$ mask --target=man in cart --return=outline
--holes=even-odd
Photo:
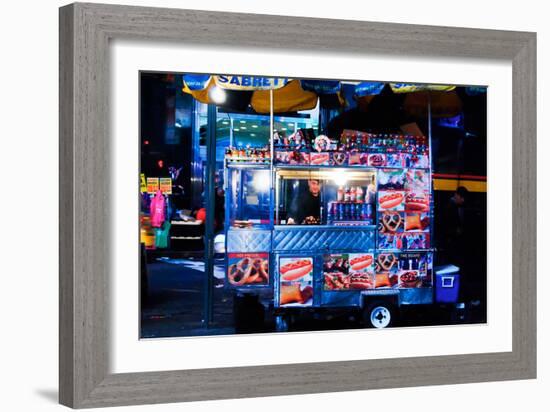
[[[320,213],[321,205],[320,198],[321,184],[319,180],[311,179],[307,181],[307,190],[300,190],[301,186],[294,192],[291,204],[289,210],[287,224],[320,224]]]

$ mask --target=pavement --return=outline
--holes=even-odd
[[[204,279],[204,263],[198,258],[187,258],[176,264],[158,260],[147,265],[148,279],[148,293],[146,299],[142,301],[141,338],[189,336],[212,334],[234,334],[233,304],[232,292],[222,287],[213,287],[213,320],[207,329],[204,320],[203,305]],[[219,280],[214,279],[214,284],[219,286]]]

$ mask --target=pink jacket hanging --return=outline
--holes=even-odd
[[[155,197],[151,200],[150,209],[151,221],[152,227],[161,227],[165,220],[165,199],[161,192],[162,191],[157,191]]]

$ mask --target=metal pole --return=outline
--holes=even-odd
[[[428,139],[429,153],[429,157],[430,173],[432,169],[433,170],[431,145],[432,141],[432,125],[431,104],[431,94],[428,90]]]
[[[229,146],[232,147],[234,146],[233,142],[234,138],[234,131],[233,129],[234,125],[234,121],[232,117],[230,117],[230,125],[229,142]]]
[[[276,215],[274,224],[278,222],[278,205],[273,205],[275,197],[274,195],[275,189],[274,163],[274,141],[273,137],[274,131],[274,120],[273,97],[273,89],[270,89],[270,126],[269,130],[270,156],[270,165],[271,187],[270,193],[271,197],[270,202],[271,206],[275,208]],[[273,216],[273,210],[270,210],[270,220]]]
[[[202,190],[201,185],[203,170],[200,154],[200,129],[199,112],[201,103],[194,99],[193,100],[193,110],[194,116],[192,124],[192,130],[191,134],[192,138],[190,150],[192,151],[191,159],[191,173],[190,204],[186,205],[191,209],[202,207],[201,194]],[[185,197],[189,198],[187,193],[184,193]]]
[[[434,193],[432,173],[433,169],[432,146],[432,124],[431,101],[431,93],[428,91],[428,131],[428,144],[429,162],[430,196],[430,246],[434,246],[434,229],[435,225],[434,218]],[[432,283],[435,279],[435,274],[432,270]],[[432,261],[432,267],[433,265],[433,259]]]
[[[204,191],[206,204],[205,243],[205,262],[203,312],[203,325],[208,329],[212,320],[212,309],[213,305],[212,298],[213,293],[212,289],[213,283],[214,257],[213,238],[214,234],[215,198],[215,177],[216,155],[216,123],[217,111],[215,105],[209,104],[207,111],[207,132],[206,147],[207,151],[206,174],[206,186]]]

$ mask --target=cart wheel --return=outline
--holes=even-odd
[[[276,331],[279,332],[284,332],[288,331],[289,327],[289,323],[287,318],[285,316],[279,315],[275,317],[275,323]]]
[[[369,303],[363,314],[364,323],[369,327],[380,328],[385,328],[392,325],[394,322],[395,313],[394,309],[392,305],[386,302],[380,301]]]

